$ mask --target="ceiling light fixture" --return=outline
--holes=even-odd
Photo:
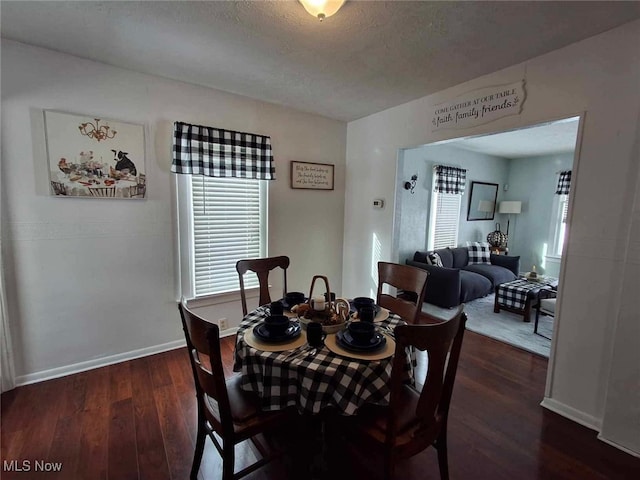
[[[322,21],[327,17],[334,15],[339,10],[346,0],[299,0],[308,13]]]

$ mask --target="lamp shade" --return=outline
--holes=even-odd
[[[346,0],[299,0],[309,14],[321,20],[334,14],[339,10]]]
[[[521,214],[521,209],[522,201],[503,201],[499,203],[499,213],[504,214]]]

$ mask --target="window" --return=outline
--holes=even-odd
[[[173,160],[171,170],[176,175],[177,205],[179,237],[179,264],[181,295],[187,298],[215,296],[236,292],[240,289],[236,266],[237,260],[267,256],[266,214],[267,210],[267,180],[276,179],[270,137],[250,133],[233,131],[212,127],[174,122]],[[249,276],[244,283],[246,288],[258,287],[258,278]],[[222,301],[233,300],[233,296],[223,296]]]
[[[548,255],[559,257],[562,256],[566,234],[568,211],[569,196],[565,194],[560,195],[554,195],[554,200],[551,220],[549,244],[551,247]]]
[[[458,235],[459,219],[462,195],[433,192],[432,196],[430,218],[428,246],[430,250],[449,247],[455,247],[458,242]]]
[[[266,242],[263,200],[266,185],[264,181],[250,179],[191,176],[193,223],[193,246],[194,262],[193,283],[196,297],[240,290],[235,265],[239,259],[264,257],[266,253]],[[245,288],[258,287],[257,276],[247,276]]]
[[[457,245],[458,239],[458,232],[461,198],[465,190],[466,182],[466,170],[461,168],[443,165],[434,165],[433,186],[433,191],[431,205],[428,244],[429,249],[444,248]]]

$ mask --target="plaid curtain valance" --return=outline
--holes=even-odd
[[[438,193],[459,194],[464,194],[466,181],[466,169],[441,165],[436,165],[434,168],[436,177],[435,178],[435,184],[434,191]]]
[[[571,181],[571,177],[572,171],[571,170],[565,171],[560,172],[556,191],[555,193],[559,195],[564,195],[569,194],[570,190]]]
[[[269,180],[275,180],[275,171],[271,146],[270,137],[248,133],[231,131],[212,127],[193,125],[181,122],[174,122],[173,160],[171,171],[180,174],[194,174],[215,177],[230,177]]]

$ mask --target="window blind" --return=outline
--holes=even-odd
[[[434,193],[434,199],[436,203],[435,220],[433,236],[433,249],[451,247],[455,247],[458,242],[458,233],[460,205],[462,196],[458,194],[452,194]]]
[[[266,241],[264,215],[265,211],[262,190],[267,187],[260,180],[236,178],[220,178],[200,176],[191,176],[194,247],[194,284],[196,297],[235,291],[239,290],[238,275],[235,266],[239,259],[265,257]],[[248,276],[245,280],[245,288],[258,287],[257,276]]]
[[[564,198],[561,202],[562,202],[561,211],[561,222],[565,224],[567,223],[568,209],[568,198]]]

